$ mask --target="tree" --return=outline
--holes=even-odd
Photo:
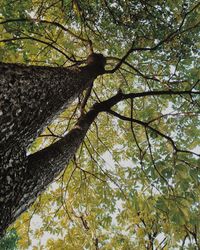
[[[198,38],[197,33],[199,29],[198,12],[199,3],[195,1],[153,1],[149,2],[137,1],[96,1],[82,2],[73,0],[60,2],[48,1],[48,3],[27,1],[22,4],[14,3],[12,7],[7,1],[3,2],[1,27],[2,31],[1,78],[1,177],[1,205],[1,233],[24,211],[33,203],[38,196],[53,180],[57,180],[21,218],[24,224],[20,226],[20,218],[15,225],[20,235],[27,231],[27,236],[41,237],[43,230],[57,235],[57,239],[46,243],[47,249],[100,249],[139,249],[161,249],[180,246],[191,249],[199,246],[198,202],[199,166],[199,137],[199,97],[200,91],[198,71]],[[30,220],[37,214],[41,219],[41,228],[35,231],[31,229]],[[21,247],[26,248],[31,241],[21,236]],[[109,159],[110,167],[105,162],[105,158]],[[16,65],[16,61],[27,65]],[[78,97],[78,102],[71,103]],[[55,217],[52,222],[50,214]],[[107,62],[105,70],[105,57]]]
[[[1,75],[1,88],[2,92],[1,103],[1,175],[0,183],[1,195],[1,233],[9,225],[34,201],[37,196],[63,169],[66,164],[75,153],[88,128],[80,130],[77,126],[82,123],[82,119],[77,123],[76,127],[61,140],[49,147],[29,156],[26,155],[26,150],[32,140],[37,136],[37,132],[41,129],[48,120],[59,111],[71,100],[78,96],[95,78],[99,74],[103,72],[103,66],[97,62],[104,57],[98,54],[94,54],[88,57],[89,62],[86,67],[71,69],[57,69],[50,67],[27,67],[9,64],[2,64],[0,69]],[[51,164],[58,167],[49,168]],[[89,61],[93,57],[92,63]]]

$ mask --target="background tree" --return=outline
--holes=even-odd
[[[198,249],[199,245],[199,121],[199,82],[198,59],[199,5],[198,1],[168,1],[54,1],[26,1],[22,3],[6,1],[2,2],[1,25],[1,60],[14,63],[22,62],[28,65],[64,66],[79,65],[87,58],[89,50],[101,53],[107,58],[106,71],[95,83],[88,100],[81,95],[78,100],[65,111],[37,138],[29,149],[30,154],[56,142],[74,127],[80,114],[100,113],[90,127],[78,152],[65,170],[31,208],[28,212],[23,214],[15,225],[21,238],[19,244],[26,249],[33,239],[41,239],[45,232],[56,236],[54,240],[42,241],[36,245],[48,249],[139,249],[165,249],[179,247],[186,249]],[[114,94],[120,87],[122,91]],[[41,223],[35,227],[36,220]],[[101,104],[93,106],[96,101]],[[109,98],[108,102],[101,102]]]
[[[12,230],[8,231],[6,235],[2,238],[1,237],[0,244],[0,249],[5,250],[16,250],[17,248],[17,242],[19,239],[18,235],[17,234],[15,229],[10,229]]]

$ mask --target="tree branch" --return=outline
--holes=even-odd
[[[156,46],[150,47],[134,47],[134,41],[133,41],[131,46],[129,50],[126,53],[121,59],[117,65],[112,69],[111,70],[107,70],[106,73],[113,73],[120,68],[121,64],[122,65],[132,52],[139,51],[154,51],[160,47],[162,45],[167,42],[168,42],[178,35],[178,34],[183,33],[194,28],[198,27],[199,22],[195,25],[184,30],[181,30],[185,21],[187,16],[199,6],[200,5],[198,2],[198,4],[194,6],[191,10],[186,13],[185,14],[180,24],[177,28],[177,29],[168,34],[168,35],[155,45]]]
[[[54,45],[50,43],[39,39],[34,37],[24,36],[26,37],[16,37],[5,39],[0,40],[0,42],[7,42],[21,40],[31,40],[36,41],[43,44],[47,45],[52,48],[54,49],[66,57],[69,61],[73,62],[77,62],[75,60],[70,57],[64,52],[58,48],[54,46]]]
[[[132,118],[121,115],[116,112],[112,110],[107,110],[107,114],[108,113],[115,116],[116,117],[125,121],[133,122],[143,126],[143,127],[147,128],[164,138],[168,141],[169,141],[175,151],[178,152],[193,154],[197,156],[200,156],[200,154],[198,154],[194,152],[186,150],[178,149],[175,143],[170,136],[168,136],[164,134],[158,130],[150,126],[148,122],[145,122]]]
[[[80,40],[89,44],[90,46],[90,40],[85,39],[82,37],[76,34],[67,28],[63,25],[58,22],[54,21],[40,20],[41,19],[31,18],[21,18],[19,19],[8,19],[1,22],[0,23],[0,24],[4,24],[12,22],[24,22],[37,23],[41,23],[53,25],[60,28],[74,37]]]

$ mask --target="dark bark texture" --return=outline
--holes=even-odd
[[[27,66],[14,64],[0,63],[0,234],[3,234],[6,228],[24,211],[34,202],[37,197],[58,174],[63,170],[78,148],[82,141],[91,123],[95,118],[97,114],[94,110],[90,112],[78,121],[77,125],[62,139],[48,147],[32,155],[26,156],[26,149],[50,121],[68,105],[93,82],[96,77],[104,72],[105,58],[100,54],[93,54],[88,57],[87,65],[83,67],[61,68],[34,66]]]

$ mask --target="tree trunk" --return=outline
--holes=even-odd
[[[64,168],[75,153],[83,139],[92,121],[94,120],[97,113],[93,111],[90,112],[78,122],[76,127],[69,132],[65,137],[54,144],[30,156],[26,156],[26,149],[30,144],[53,117],[59,113],[85,89],[93,82],[96,77],[104,72],[104,67],[105,61],[102,55],[94,54],[93,60],[90,59],[85,67],[61,68],[29,66],[1,63],[0,66],[0,234],[24,211],[34,202],[37,197],[47,186]]]

